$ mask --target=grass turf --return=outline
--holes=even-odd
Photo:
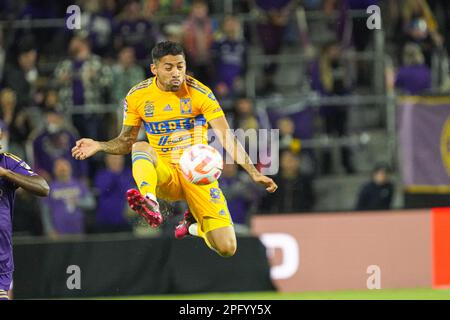
[[[317,292],[285,293],[272,292],[238,293],[214,293],[200,294],[178,295],[155,295],[99,298],[102,299],[112,299],[155,300],[450,300],[450,290],[435,290],[428,288],[420,288],[416,289],[387,289],[375,290],[353,291]]]

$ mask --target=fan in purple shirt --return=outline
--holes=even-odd
[[[38,196],[47,196],[49,192],[49,187],[45,179],[34,173],[30,167],[25,162],[15,155],[8,153],[0,153],[0,300],[4,300],[8,299],[8,292],[12,286],[12,277],[14,269],[12,243],[12,216],[15,193],[16,189],[20,187]]]
[[[97,173],[94,180],[94,185],[97,190],[98,196],[98,206],[96,212],[96,229],[98,233],[117,232],[132,232],[132,227],[125,214],[127,207],[126,199],[122,196],[125,191],[135,185],[134,184],[131,169],[125,168],[123,155],[113,155],[109,154],[105,156],[106,168]]]
[[[403,65],[398,69],[395,81],[395,87],[404,94],[416,95],[421,94],[431,89],[431,71],[424,61],[424,56],[419,45],[412,43],[405,44],[403,51]]]

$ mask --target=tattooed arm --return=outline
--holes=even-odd
[[[92,139],[87,138],[83,138],[77,141],[75,146],[72,149],[72,155],[75,159],[80,160],[84,160],[92,156],[98,152],[101,151],[111,154],[115,154],[122,155],[130,153],[132,146],[136,141],[140,128],[139,126],[128,126],[124,125],[121,132],[118,137],[108,141],[104,142],[96,141]]]

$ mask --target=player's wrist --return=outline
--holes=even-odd
[[[94,154],[101,151],[105,152],[107,151],[106,148],[106,144],[105,142],[95,141],[94,142]]]
[[[262,175],[261,174],[254,166],[248,170],[248,172],[250,176],[253,180],[255,180]]]

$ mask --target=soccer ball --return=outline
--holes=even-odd
[[[215,182],[220,176],[223,169],[223,160],[221,154],[214,148],[208,145],[202,144],[196,144],[184,150],[179,162],[180,168],[187,181],[199,185],[205,185]]]

